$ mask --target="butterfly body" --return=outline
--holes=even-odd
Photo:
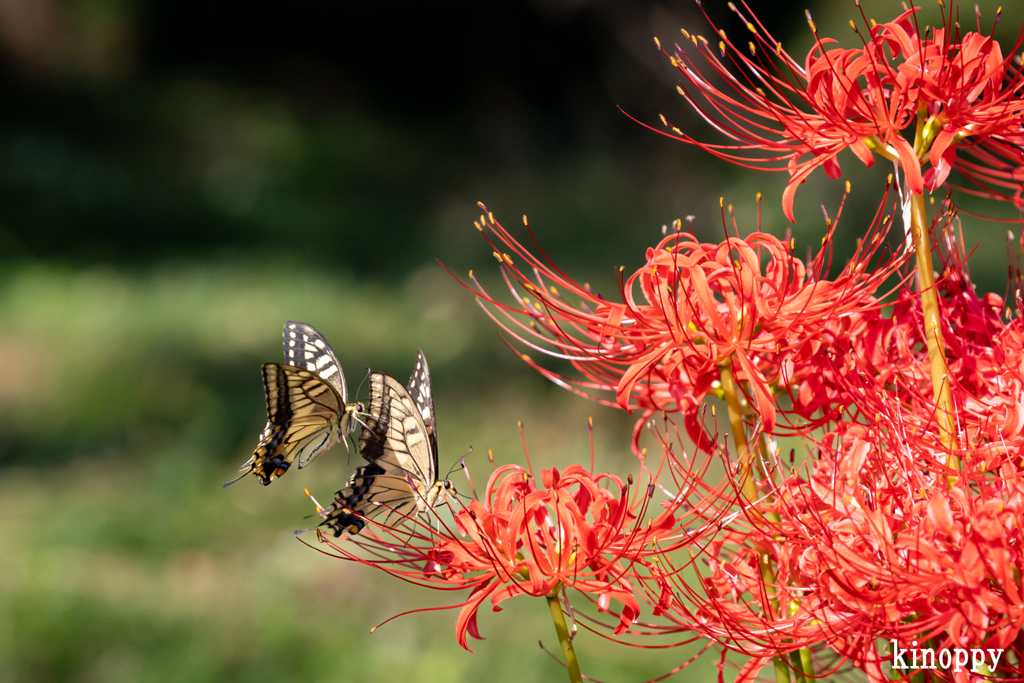
[[[365,426],[360,438],[360,453],[369,462],[355,471],[345,488],[336,493],[334,504],[324,510],[325,522],[339,537],[344,530],[354,534],[362,530],[369,519],[385,514],[384,525],[393,520],[398,522],[429,510],[441,502],[449,494],[454,494],[454,488],[448,480],[439,481],[436,426],[429,375],[425,358],[420,350],[416,368],[407,388],[389,374],[373,373],[370,377],[370,397]]]
[[[298,467],[303,468],[336,443],[343,442],[359,423],[354,416],[364,410],[360,403],[349,404],[344,374],[333,350],[320,333],[310,325],[296,321],[290,321],[284,325],[284,348],[285,364],[264,364],[262,369],[268,416],[268,420],[252,457],[240,469],[244,474],[253,473],[264,486],[287,471],[293,462],[298,462]]]

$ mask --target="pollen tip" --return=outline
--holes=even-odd
[[[845,190],[848,195],[851,191],[851,183],[848,179],[845,184]]]
[[[371,627],[370,632],[370,633],[374,633],[376,631],[377,627],[378,626],[373,626],[375,627]]]

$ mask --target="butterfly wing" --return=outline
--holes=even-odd
[[[265,365],[263,370],[268,410],[268,421],[259,438],[259,443],[253,455],[239,470],[246,473],[253,472],[265,486],[275,477],[283,475],[293,461],[298,461],[299,468],[303,468],[337,441],[342,440],[357,427],[352,415],[361,410],[360,404],[348,404],[347,386],[342,368],[331,346],[315,327],[299,321],[287,321],[283,328],[284,365]],[[294,388],[306,384],[305,396]],[[291,397],[297,400],[296,406],[290,406]],[[336,401],[324,388],[332,389]],[[309,400],[321,406],[310,408]],[[288,377],[294,386],[287,389]]]
[[[429,436],[431,450],[435,460],[433,464],[435,473],[437,469],[437,432],[431,381],[428,365],[422,350],[418,350],[416,365],[407,385],[408,392],[414,400],[416,407],[420,414]]]
[[[343,403],[348,403],[347,387],[343,370],[332,348],[321,333],[309,324],[297,321],[287,321],[283,329],[283,338],[285,363],[314,372],[331,384],[341,398]]]
[[[285,473],[293,462],[298,461],[299,467],[303,467],[344,437],[349,415],[348,408],[332,384],[313,372],[292,365],[265,364],[262,369],[267,402],[268,424],[252,457],[241,469],[254,473],[265,486]]]
[[[370,377],[370,403],[360,441],[361,454],[370,464],[357,469],[345,488],[336,493],[335,503],[326,510],[325,524],[333,529],[337,537],[345,530],[355,534],[365,526],[365,519],[387,514],[387,520],[425,510],[428,491],[436,482],[437,463],[436,438],[433,431],[427,427],[420,409],[410,393],[397,379],[382,373],[373,373]],[[427,372],[427,393],[429,397],[429,376]]]

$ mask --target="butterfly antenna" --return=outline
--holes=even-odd
[[[449,471],[447,475],[446,474],[446,479],[450,477],[453,472],[461,469],[465,469],[466,465],[465,458],[472,453],[474,449],[470,445],[469,451],[456,462]]]
[[[371,373],[371,367],[366,367],[366,373],[358,386],[356,391],[355,396],[358,397],[361,391],[364,384],[365,384]]]

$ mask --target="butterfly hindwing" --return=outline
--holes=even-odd
[[[334,504],[326,510],[325,524],[333,529],[336,537],[343,532],[358,533],[365,525],[365,520],[386,513],[385,524],[390,519],[407,517],[417,512],[422,512],[438,501],[436,422],[434,416],[429,374],[425,359],[420,351],[415,370],[408,389],[392,376],[374,372],[370,377],[370,401],[360,442],[360,452],[369,464],[357,469],[344,489],[337,491]]]
[[[299,467],[303,467],[344,437],[348,416],[347,407],[332,385],[314,373],[291,365],[265,364],[262,369],[267,402],[268,424],[261,435],[259,444],[249,462],[243,468],[251,471],[266,485],[274,478],[283,475],[294,461],[298,461]]]

